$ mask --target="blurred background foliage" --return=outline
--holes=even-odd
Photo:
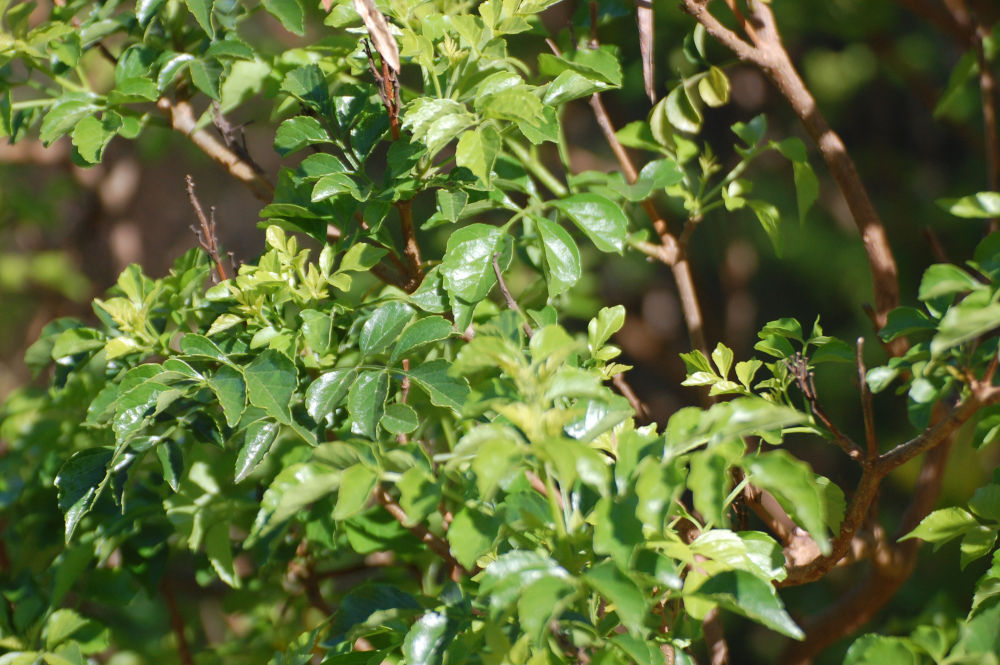
[[[89,299],[102,293],[128,263],[141,263],[148,274],[162,275],[175,257],[198,242],[189,227],[196,221],[185,191],[184,176],[192,173],[202,202],[215,207],[220,241],[239,260],[252,260],[263,245],[257,214],[263,205],[192,146],[166,128],[146,130],[137,143],[114,139],[101,165],[85,169],[73,163],[67,137],[46,149],[30,139],[0,149],[0,397],[31,379],[21,357],[46,322],[63,315],[91,317]],[[980,238],[979,231],[939,209],[933,201],[985,189],[984,143],[978,87],[958,68],[965,51],[951,38],[895,3],[883,0],[773,0],[785,44],[831,124],[842,135],[883,218],[900,266],[903,304],[914,304],[921,270],[945,257],[963,261]],[[737,359],[752,356],[756,332],[765,321],[788,315],[809,324],[819,313],[826,332],[850,341],[865,334],[869,367],[884,358],[862,305],[871,299],[871,280],[861,243],[843,200],[815,152],[809,155],[820,179],[820,201],[799,224],[789,164],[774,153],[757,160],[750,171],[757,192],[781,210],[784,253],[779,259],[752,213],[716,211],[695,232],[690,248],[710,348],[720,341],[735,349]],[[629,379],[660,424],[678,407],[700,400],[697,391],[679,386],[685,370],[677,355],[690,347],[669,270],[632,252],[622,257],[598,253],[589,244],[583,247],[585,274],[573,292],[569,326],[581,327],[601,304],[625,303],[630,316],[616,340],[633,366]],[[706,108],[703,135],[725,166],[736,162],[729,125],[766,113],[769,138],[806,137],[798,121],[757,69],[737,63],[720,46],[709,43],[711,61],[726,68],[732,82],[732,103],[717,109]],[[869,629],[902,632],[922,614],[964,612],[961,602],[986,561],[956,577],[957,545],[945,580],[923,565],[887,610],[894,623]],[[617,128],[648,115],[631,2],[601,1],[600,40],[620,47],[626,67],[624,89],[604,97]],[[656,91],[664,95],[687,67],[682,46],[694,23],[670,2],[656,3]],[[574,170],[616,171],[617,165],[582,99],[570,105],[565,119]],[[963,502],[996,464],[995,446],[975,454],[965,436],[955,447],[941,502]],[[820,378],[819,391],[828,412],[852,436],[862,433],[854,367],[844,366]],[[250,152],[267,174],[275,175],[281,162],[271,147],[274,123],[244,105],[228,119],[244,127]],[[795,450],[820,472],[851,487],[856,472],[833,447],[801,446]],[[911,430],[901,402],[880,394],[875,402],[881,440],[898,442]],[[820,607],[850,581],[834,572],[828,585],[809,585],[787,591],[788,608]],[[586,4],[567,1],[556,5],[542,17],[553,34],[587,24]],[[770,662],[769,642],[754,639],[763,629],[748,626],[739,643],[729,645],[741,662]],[[892,477],[881,498],[883,507],[901,506],[919,466],[913,463]],[[298,42],[263,12],[248,28],[271,40],[277,52]],[[327,35],[319,6],[311,8],[303,44]],[[508,277],[515,293],[531,285],[533,274]],[[431,231],[421,242],[444,246],[447,228]],[[415,219],[428,217],[432,201],[415,201]],[[40,1],[37,15],[47,15],[49,9]],[[827,662],[840,662],[836,649]]]

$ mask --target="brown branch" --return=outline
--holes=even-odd
[[[227,170],[231,175],[249,188],[256,198],[266,203],[272,202],[275,187],[250,165],[208,132],[203,129],[197,129],[195,116],[191,105],[185,101],[172,102],[164,96],[157,103],[158,108],[164,112],[172,128],[185,135],[208,156]]]
[[[809,369],[806,359],[800,354],[796,353],[792,359],[785,362],[790,372],[795,378],[798,386],[808,402],[812,412],[826,429],[833,435],[834,441],[852,460],[859,461],[865,457],[859,446],[851,439],[841,432],[839,428],[833,423],[819,403],[816,389],[814,383],[814,373]]]
[[[833,541],[830,555],[810,557],[806,560],[792,561],[788,568],[788,576],[778,586],[792,586],[804,584],[821,578],[849,552],[852,540],[866,520],[881,483],[886,476],[901,465],[921,454],[933,449],[949,440],[955,432],[983,407],[1000,401],[1000,388],[984,382],[975,382],[970,388],[970,394],[932,426],[916,437],[897,446],[876,458],[864,460],[862,475],[848,507],[838,535]]]
[[[612,383],[622,396],[626,398],[641,424],[648,424],[650,414],[648,408],[636,394],[630,385],[624,378],[624,374],[620,373],[612,376]]]
[[[709,662],[713,665],[727,665],[729,662],[729,653],[722,625],[720,613],[718,607],[715,607],[707,613],[702,622],[703,632],[704,637],[709,654]]]
[[[491,259],[494,272],[500,289],[508,308],[520,315],[523,321],[523,328],[528,338],[532,337],[534,332],[520,308],[510,292],[504,280],[498,261],[499,253],[494,253]]]
[[[180,661],[181,665],[193,665],[194,661],[192,657],[190,646],[184,633],[185,629],[185,625],[184,620],[180,612],[168,578],[164,577],[161,582],[160,586],[160,590],[165,602],[169,617],[172,631],[177,642],[178,657]]]
[[[867,372],[863,357],[864,341],[863,337],[858,337],[856,344],[856,361],[866,442],[867,459],[874,459],[878,453],[878,445],[875,431],[872,395],[867,385],[866,376]]]
[[[683,0],[683,8],[705,27],[708,33],[732,51],[739,59],[756,65],[771,81],[790,105],[816,144],[845,199],[861,235],[872,274],[877,318],[880,326],[884,325],[888,312],[899,304],[899,292],[896,264],[881,220],[839,135],[831,129],[792,63],[782,43],[769,5],[763,2],[752,2],[751,15],[745,24],[753,28],[754,45],[749,44],[723,25],[707,9],[708,0]],[[892,347],[897,355],[905,349],[905,339]]]
[[[208,254],[215,264],[218,280],[225,281],[229,278],[220,254],[218,244],[214,208],[211,208],[211,219],[207,218],[196,196],[194,181],[189,173],[186,177],[187,190],[189,199],[199,221],[200,227],[191,226],[198,239],[200,245]]]
[[[440,557],[453,568],[463,572],[468,575],[473,573],[466,570],[452,555],[448,543],[431,532],[422,524],[418,523],[410,525],[404,510],[394,498],[381,486],[376,486],[374,493],[376,499],[400,524],[414,535],[432,551]]]

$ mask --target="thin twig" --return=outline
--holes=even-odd
[[[200,224],[200,228],[191,226],[197,237],[201,246],[208,254],[215,264],[218,280],[224,281],[229,279],[227,272],[220,254],[216,232],[215,209],[211,207],[211,217],[207,218],[195,194],[195,185],[192,177],[189,173],[186,177],[187,190],[190,200]]]
[[[534,332],[513,296],[510,292],[503,278],[503,275],[498,262],[499,253],[494,252],[492,256],[492,265],[502,294],[509,309],[518,313],[521,317],[523,321],[523,328],[526,334],[530,338],[533,336]]]
[[[648,408],[638,397],[630,385],[624,378],[624,374],[620,373],[612,376],[612,383],[618,390],[620,394],[626,398],[641,424],[648,424],[650,414]]]
[[[179,610],[174,594],[167,577],[164,577],[160,585],[160,590],[165,602],[169,617],[172,631],[176,640],[178,655],[181,665],[193,665],[194,661],[192,657],[190,646],[185,635],[185,622]]]
[[[789,370],[795,378],[799,387],[809,404],[811,410],[825,428],[833,435],[835,443],[852,459],[859,461],[863,459],[864,455],[859,446],[848,437],[833,423],[819,403],[818,396],[814,382],[814,373],[809,369],[807,360],[797,352],[794,357],[786,362]]]
[[[739,59],[756,65],[772,82],[792,108],[816,144],[845,199],[861,235],[871,271],[874,286],[876,317],[881,328],[889,312],[899,303],[898,271],[884,227],[853,162],[838,134],[832,130],[795,68],[781,41],[770,6],[763,2],[752,2],[750,21],[754,26],[754,45],[747,43],[719,21],[707,8],[708,0],[683,0],[683,8],[705,27],[710,35],[732,51]],[[896,356],[905,351],[906,341],[902,337],[890,346]]]
[[[414,535],[432,551],[454,568],[464,571],[468,574],[472,574],[471,570],[467,572],[452,555],[448,543],[431,532],[421,523],[410,524],[405,512],[396,500],[381,486],[376,486],[374,493],[377,500],[393,517],[401,525]]]
[[[185,101],[172,102],[164,96],[157,103],[158,108],[165,113],[172,128],[185,135],[208,156],[221,165],[235,178],[246,185],[259,200],[268,203],[273,199],[274,186],[250,165],[208,132],[202,129],[197,129],[196,119],[191,105]]]
[[[709,653],[709,662],[713,665],[727,665],[729,662],[729,653],[722,625],[720,613],[718,607],[715,607],[707,613],[702,622],[703,634]]]
[[[872,396],[866,380],[867,372],[863,357],[864,338],[859,336],[856,343],[856,361],[866,441],[867,455],[868,459],[874,459],[878,453],[878,445],[875,430]]]

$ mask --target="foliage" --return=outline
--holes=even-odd
[[[865,521],[879,481],[902,463],[941,444],[969,421],[981,447],[999,438],[996,325],[1000,317],[1000,234],[988,235],[965,265],[939,264],[927,268],[914,306],[886,311],[879,339],[902,350],[866,372],[858,348],[788,317],[770,322],[758,333],[758,357],[739,360],[725,344],[684,354],[688,386],[708,386],[706,406],[681,408],[663,425],[643,424],[612,338],[626,323],[621,305],[594,311],[585,332],[573,330],[562,312],[583,271],[581,252],[644,252],[678,269],[692,231],[729,213],[752,214],[780,254],[782,213],[743,176],[767,152],[786,160],[800,220],[817,199],[819,186],[800,138],[770,140],[764,115],[732,124],[734,162],[726,166],[699,135],[707,109],[727,104],[731,86],[702,21],[685,40],[689,70],[648,116],[608,138],[653,156],[637,173],[572,172],[563,122],[567,103],[621,87],[625,74],[619,51],[588,37],[589,15],[555,37],[552,51],[527,60],[524,45],[543,41],[546,0],[489,0],[480,4],[325,2],[323,15],[296,0],[91,2],[68,0],[37,24],[29,19],[35,4],[3,5],[0,129],[14,141],[36,134],[46,145],[68,136],[79,165],[99,163],[112,138],[134,139],[155,124],[174,126],[193,102],[207,106],[187,135],[221,115],[267,101],[277,153],[290,158],[261,214],[267,246],[258,260],[229,271],[213,243],[187,253],[159,280],[131,265],[93,309],[92,323],[60,318],[47,325],[25,359],[43,382],[12,394],[0,413],[3,543],[0,663],[83,664],[132,653],[137,660],[240,663],[455,662],[690,662],[700,657],[720,609],[794,640],[806,638],[776,589],[817,579],[839,561]],[[920,625],[907,637],[864,635],[848,651],[848,663],[866,663],[901,653],[915,662],[982,662],[997,657],[996,554],[966,615],[945,626]],[[840,362],[858,366],[863,397],[893,387],[905,397],[913,438],[894,447],[858,446],[836,427],[819,404],[812,375]],[[962,565],[991,553],[1000,523],[1000,485],[979,488],[967,507],[932,512],[907,536],[937,543],[961,537]],[[782,445],[790,436],[839,447],[861,464],[862,480],[851,496]],[[200,654],[191,650],[198,594],[214,599],[231,622]],[[994,218],[998,193],[983,192],[941,204],[960,218]],[[253,38],[262,11],[305,40],[286,50]],[[739,514],[763,494],[772,498],[794,529],[765,517],[753,530]],[[687,219],[680,246],[655,213],[654,200],[669,200]],[[513,298],[503,276],[516,268],[532,272],[536,282]],[[233,142],[201,148],[252,163]],[[440,227],[448,232],[442,248],[416,239]],[[229,172],[260,192],[261,175],[240,175],[229,161]],[[808,540],[812,559],[795,558],[794,538]],[[616,7],[594,5],[599,22],[616,20]],[[414,202],[434,206],[416,225]]]

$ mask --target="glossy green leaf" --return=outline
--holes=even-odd
[[[264,493],[251,533],[246,542],[246,546],[250,546],[260,537],[265,536],[306,506],[338,490],[340,483],[341,472],[322,464],[311,462],[293,464],[284,468],[275,478]]]
[[[415,431],[420,423],[418,414],[413,408],[408,405],[400,403],[396,403],[388,406],[380,421],[381,426],[387,431],[392,434],[406,434]]]
[[[281,423],[291,423],[290,403],[297,384],[297,375],[294,363],[286,355],[268,348],[243,369],[249,402],[262,409]]]
[[[393,348],[389,363],[394,363],[407,355],[415,349],[427,344],[440,341],[446,339],[454,334],[454,328],[450,322],[439,316],[429,316],[415,321],[403,330]]]
[[[117,129],[122,125],[120,119],[111,114],[105,114],[104,119],[98,119],[95,115],[82,118],[72,131],[72,142],[81,157],[87,162],[93,164],[101,161],[105,149],[117,132]]]
[[[419,98],[407,107],[402,116],[402,126],[412,131],[414,140],[423,142],[426,146],[429,155],[433,156],[464,131],[475,123],[475,116],[468,112],[465,105],[451,99]]]
[[[979,219],[986,219],[1000,217],[1000,192],[987,191],[959,198],[940,199],[935,203],[956,217]]]
[[[414,310],[407,304],[397,301],[393,301],[378,308],[365,323],[361,331],[359,339],[359,347],[362,353],[366,356],[382,352],[397,339],[404,328],[414,316]]]
[[[610,555],[613,561],[623,570],[630,569],[634,552],[645,543],[642,523],[637,516],[637,498],[635,494],[630,493],[624,497],[605,496],[598,502],[593,514],[596,520],[594,527],[593,544],[595,553]]]
[[[400,492],[400,498],[399,502],[408,520],[407,526],[421,522],[433,513],[437,511],[443,495],[441,486],[435,482],[427,471],[415,465],[407,470],[396,484]]]
[[[88,97],[75,97],[66,95],[53,105],[43,119],[39,131],[39,137],[42,142],[47,145],[69,132],[84,118],[94,115],[99,109],[96,101]]]
[[[224,364],[208,381],[209,386],[215,394],[221,407],[228,426],[235,427],[242,415],[246,406],[247,394],[246,384],[242,373],[234,367]]]
[[[460,228],[449,236],[443,260],[440,268],[445,287],[450,294],[463,300],[474,303],[484,299],[496,283],[496,276],[492,263],[492,257],[500,248],[501,239],[505,234],[502,228],[476,223]]]
[[[958,507],[951,507],[937,510],[926,516],[916,528],[899,539],[901,541],[914,538],[919,538],[925,541],[934,543],[936,548],[948,541],[961,536],[979,525],[978,521],[965,509]]]
[[[553,559],[546,555],[532,550],[513,550],[503,554],[488,564],[484,570],[479,590],[480,595],[493,609],[502,609],[510,606],[516,602],[522,590],[533,582],[544,577],[554,577],[560,579],[569,579],[569,573]]]
[[[156,454],[162,469],[164,479],[174,492],[178,491],[184,470],[184,464],[183,455],[180,447],[173,439],[167,439],[156,446]]]
[[[583,231],[600,251],[622,253],[628,227],[628,220],[621,208],[605,197],[591,193],[583,193],[552,201],[552,205],[560,210]]]
[[[968,296],[959,304],[949,308],[939,325],[937,333],[931,341],[931,351],[935,356],[953,347],[971,340],[997,327],[1000,316],[1000,303],[991,302],[986,298],[987,292],[981,291]]]
[[[733,570],[715,575],[702,584],[696,591],[697,595],[715,602],[722,608],[744,616],[790,638],[801,640],[806,636],[784,609],[783,605],[771,585],[752,574],[742,570]]]
[[[609,88],[610,86],[602,81],[593,79],[570,69],[566,69],[558,74],[547,87],[542,102],[550,106],[558,106],[572,100],[586,97]]]
[[[337,369],[324,373],[311,383],[305,394],[305,403],[306,411],[313,420],[318,423],[326,421],[332,414],[335,409],[342,404],[356,378],[357,370],[353,369]]]
[[[246,429],[241,447],[236,460],[234,481],[239,483],[253,472],[269,451],[280,429],[280,425],[273,421],[262,419],[250,424]]]
[[[666,97],[664,109],[668,120],[674,129],[685,133],[696,134],[701,130],[702,116],[700,112],[692,103],[684,85],[679,85],[670,91]]]
[[[376,428],[384,412],[386,398],[388,393],[389,379],[387,373],[377,370],[367,370],[360,373],[350,387],[347,402],[347,407],[351,420],[351,432],[374,440],[376,436]]]
[[[579,250],[571,235],[559,225],[544,218],[538,217],[535,221],[545,254],[546,280],[549,296],[553,297],[566,291],[570,288],[579,280],[582,270]]]
[[[963,269],[952,264],[936,264],[929,267],[924,273],[920,284],[918,296],[920,300],[927,301],[941,296],[957,294],[980,289],[984,286]]]
[[[107,468],[112,459],[113,451],[108,448],[92,448],[75,452],[62,466],[56,476],[54,483],[58,491],[58,502],[65,519],[65,540],[69,542],[83,517],[90,511],[97,499],[99,488],[109,473]]]
[[[912,307],[896,307],[889,312],[885,326],[879,332],[879,336],[885,341],[891,341],[899,337],[905,336],[920,332],[932,330],[936,327],[934,322],[922,311]]]
[[[182,336],[179,343],[179,347],[184,354],[191,356],[199,356],[219,361],[227,361],[228,357],[213,341],[202,335],[190,333]]]
[[[403,660],[409,665],[440,665],[443,659],[443,653],[450,640],[448,634],[448,621],[445,615],[437,612],[428,612],[419,619],[410,629],[407,633],[402,646]]]
[[[783,242],[779,226],[780,220],[780,214],[777,208],[772,204],[763,201],[755,200],[748,200],[747,204],[755,214],[762,227],[770,239],[777,255],[780,257],[782,254]]]
[[[843,661],[844,665],[884,665],[888,664],[897,665],[918,665],[922,661],[908,639],[896,637],[868,634],[857,638],[848,650]]]

